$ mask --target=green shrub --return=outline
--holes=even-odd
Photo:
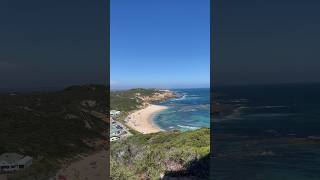
[[[127,167],[126,171],[131,175],[137,178],[142,176],[152,179],[159,179],[161,174],[165,174],[168,170],[168,163],[175,164],[180,167],[181,165],[181,170],[187,169],[193,163],[209,155],[210,149],[210,130],[206,128],[184,132],[162,132],[151,134],[145,134],[147,135],[140,134],[130,137],[125,140],[115,142],[111,144],[111,161],[112,159],[111,169]],[[119,176],[118,170],[115,172],[111,171],[111,175]],[[208,176],[208,174],[202,174],[204,176]],[[196,171],[189,170],[191,173]],[[202,172],[206,173],[210,172]]]

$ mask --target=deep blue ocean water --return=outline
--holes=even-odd
[[[164,130],[175,130],[173,129],[184,131],[188,130],[192,130],[203,127],[210,127],[210,88],[200,88],[198,89],[174,89],[173,91],[177,93],[179,96],[178,98],[170,99],[164,102],[160,103],[160,105],[164,105],[170,107],[165,110],[158,113],[153,117],[154,123]]]
[[[217,94],[216,102],[234,107],[234,111],[227,115],[214,117],[211,128],[213,132],[214,151],[212,161],[212,177],[217,180],[288,180],[320,180],[320,84],[289,84],[287,85],[245,86],[235,86],[215,88],[213,93]]]

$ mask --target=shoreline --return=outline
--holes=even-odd
[[[150,105],[143,109],[138,110],[128,115],[126,119],[127,123],[126,124],[133,129],[143,134],[147,134],[159,132],[163,130],[154,123],[153,118],[155,114],[163,110],[168,109],[168,107],[167,106],[157,105],[150,104]]]

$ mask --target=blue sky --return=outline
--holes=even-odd
[[[110,36],[111,42],[110,56],[111,70],[111,88],[154,87],[179,88],[184,87],[188,88],[195,87],[209,87],[210,77],[210,20],[210,13],[209,0],[115,0],[111,0],[111,5],[110,24],[111,32]]]
[[[62,88],[73,85],[89,84],[105,84],[107,79],[106,62],[107,57],[106,44],[107,32],[106,25],[106,1],[71,0],[67,1],[63,0],[47,1],[38,0],[20,1],[2,0],[0,3],[0,19],[1,23],[0,34],[0,45],[1,49],[0,58],[0,91],[3,89],[16,91],[33,90],[41,90],[45,87],[57,87]]]

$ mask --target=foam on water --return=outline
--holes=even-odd
[[[181,128],[195,130],[193,129],[198,129],[199,127],[188,126],[184,125],[176,125]]]
[[[300,84],[294,85],[245,86],[217,88],[217,94],[224,94],[216,99],[223,105],[223,103],[236,107],[231,114],[221,117],[214,118],[212,130],[217,135],[215,140],[216,152],[220,156],[216,156],[214,160],[215,167],[212,171],[212,175],[218,180],[231,179],[272,180],[290,179],[291,180],[310,180],[319,179],[320,175],[320,115],[319,111],[320,107],[320,84],[312,84],[310,85]]]
[[[196,129],[203,127],[210,127],[210,104],[209,100],[210,94],[209,88],[205,89],[181,89],[175,90],[181,97],[175,99],[171,99],[165,102],[159,103],[162,105],[168,106],[169,108],[165,110],[160,112],[154,116],[154,123],[162,129],[167,130],[172,130],[174,129],[183,131]]]

